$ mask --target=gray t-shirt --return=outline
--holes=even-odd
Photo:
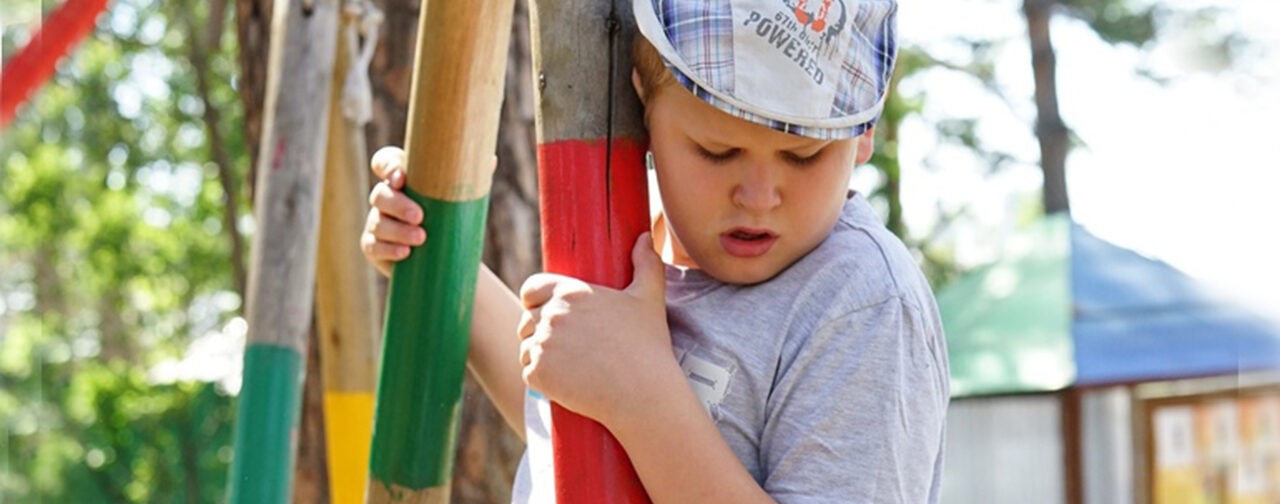
[[[667,267],[667,312],[676,358],[722,435],[745,468],[775,500],[785,503],[937,503],[940,491],[946,409],[949,398],[949,373],[942,327],[931,290],[909,252],[883,225],[863,196],[853,195],[846,203],[832,234],[814,250],[768,282],[750,286],[726,285],[696,270]],[[529,445],[513,487],[513,502],[554,502],[547,401],[534,391],[526,395],[526,432]]]

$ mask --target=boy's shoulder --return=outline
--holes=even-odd
[[[854,193],[848,198],[832,231],[817,247],[774,277],[760,284],[745,286],[723,284],[697,271],[668,267],[667,284],[668,313],[686,324],[700,325],[704,319],[714,326],[741,321],[755,327],[781,328],[784,332],[802,340],[828,323],[870,308],[896,306],[909,311],[925,314],[937,309],[931,291],[912,255],[898,238],[886,229],[880,218],[864,196]]]
[[[847,200],[830,235],[816,248],[773,280],[778,288],[805,293],[832,314],[837,316],[898,298],[910,305],[920,306],[933,296],[916,261],[903,242],[886,228],[877,213],[863,195],[854,193]]]
[[[787,299],[786,334],[779,346],[782,367],[790,368],[804,355],[830,355],[824,358],[854,362],[880,355],[896,355],[905,345],[911,347],[910,355],[934,355],[940,362],[945,360],[942,327],[932,290],[913,256],[902,241],[885,227],[877,213],[863,195],[853,195],[846,203],[839,219],[828,238],[811,252],[775,279],[780,290],[772,292],[775,299]],[[850,335],[861,340],[858,352],[849,353]]]

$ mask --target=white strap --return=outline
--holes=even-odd
[[[350,63],[343,87],[341,106],[344,117],[361,126],[370,122],[372,118],[372,95],[369,68],[378,39],[379,28],[384,18],[383,13],[368,0],[347,0],[343,14],[358,21],[348,23],[344,35],[344,46]],[[364,43],[360,45],[361,35]]]

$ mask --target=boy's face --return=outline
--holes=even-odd
[[[864,162],[872,155],[872,131],[850,140],[824,141],[787,134],[726,114],[676,85],[662,89],[646,101],[646,113],[664,211],[670,226],[675,264],[697,268],[722,281],[737,284],[752,284],[768,280],[818,246],[832,229],[844,203],[853,166]]]

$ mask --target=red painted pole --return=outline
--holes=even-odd
[[[93,28],[97,17],[104,9],[109,0],[68,0],[48,17],[27,44],[5,64],[0,72],[0,128],[6,126],[13,118],[19,105],[54,73],[57,62],[70,51],[70,47],[85,37]]]
[[[544,264],[545,271],[572,276],[592,283],[620,289],[631,283],[633,268],[629,255],[637,238],[649,228],[648,217],[647,182],[643,164],[644,146],[635,138],[564,140],[540,144],[538,149]],[[626,503],[649,501],[623,449],[602,425],[552,403],[552,444],[556,481],[557,503]]]
[[[647,182],[643,160],[646,143],[641,109],[630,83],[632,37],[635,32],[630,1],[540,0],[533,2],[533,42],[537,106],[538,155],[544,266],[545,271],[573,276],[592,283],[622,289],[630,283],[633,270],[629,255],[638,236],[649,229]],[[602,425],[552,404],[551,432],[557,502],[561,504],[644,503],[650,502],[623,449]]]

